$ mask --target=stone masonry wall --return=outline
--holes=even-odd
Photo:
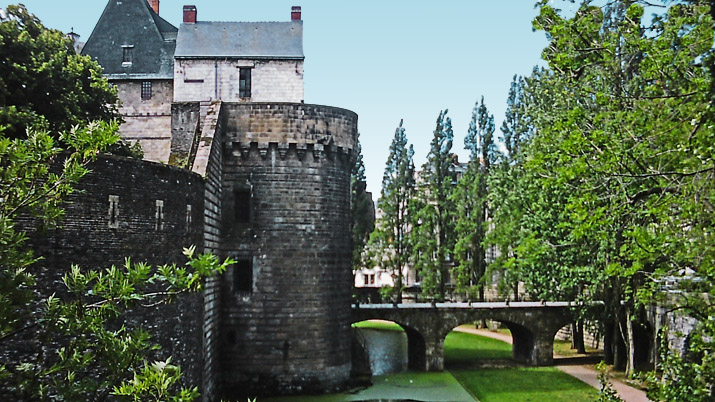
[[[172,115],[171,127],[172,131],[171,150],[169,161],[170,165],[190,168],[192,150],[195,150],[194,145],[199,141],[197,137],[200,133],[201,129],[200,105],[197,101],[190,103],[174,103],[171,105]]]
[[[223,157],[221,143],[222,126],[219,117],[215,115],[216,108],[220,115],[220,104],[217,104],[207,120],[216,120],[216,125],[210,138],[208,131],[206,137],[201,138],[201,146],[200,153],[208,150],[207,162],[196,164],[194,171],[205,177],[205,207],[203,211],[204,215],[204,249],[217,255],[222,255],[220,244],[222,197],[222,179],[223,175],[222,164]],[[221,277],[215,277],[207,280],[204,291],[204,312],[203,333],[204,365],[203,369],[204,379],[202,387],[202,401],[207,402],[218,400],[217,396],[219,392],[219,361],[221,351],[219,347],[220,293]]]
[[[66,214],[60,228],[48,232],[44,235],[32,235],[30,246],[44,258],[36,268],[41,298],[56,292],[61,297],[65,289],[60,278],[74,263],[85,269],[105,269],[112,265],[123,266],[125,257],[131,257],[133,262],[146,262],[153,265],[186,262],[181,249],[195,244],[200,252],[203,246],[204,213],[204,183],[201,177],[188,171],[144,161],[102,155],[96,162],[90,165],[91,172],[76,186],[81,191],[71,195],[65,207]],[[172,355],[172,361],[182,367],[185,383],[197,386],[201,386],[203,365],[202,346],[203,301],[200,294],[181,296],[174,304],[152,309],[139,308],[126,316],[124,324],[130,327],[142,326],[152,334],[152,340],[163,347],[154,358],[164,359]],[[24,345],[24,350],[31,352],[38,345]]]
[[[243,101],[258,102],[303,102],[304,94],[303,77],[304,73],[302,60],[283,61],[279,60],[244,60],[176,59],[174,66],[174,101],[179,102],[185,102],[219,100],[226,102],[239,102]],[[251,95],[250,99],[239,97],[239,67],[247,67],[252,68],[251,81]]]
[[[300,104],[224,104],[222,110],[224,145],[222,209],[222,251],[237,260],[249,264],[251,272],[250,291],[242,290],[237,265],[227,271],[221,284],[220,364],[223,396],[260,395],[330,391],[344,386],[349,377],[351,337],[350,330],[351,267],[350,226],[350,169],[358,116],[342,109]],[[239,205],[240,193],[249,194],[248,205]],[[236,217],[248,208],[248,221],[242,221]]]
[[[294,144],[299,152],[304,151],[310,146],[317,145],[312,149],[333,152],[339,150],[352,150],[356,148],[357,116],[353,112],[339,108],[316,105],[299,105],[287,103],[259,103],[243,104],[225,104],[224,127],[227,144],[232,147],[234,152],[239,152],[253,143],[257,143],[259,148],[264,149],[271,143],[278,144],[279,153],[288,148],[288,144]]]
[[[119,110],[125,120],[119,129],[122,138],[132,143],[139,141],[144,152],[144,159],[156,162],[168,162],[171,143],[171,106],[174,91],[172,80],[149,80],[152,84],[152,97],[148,100],[141,99],[141,92],[142,80],[123,80],[113,82],[118,87],[118,95],[121,105]]]

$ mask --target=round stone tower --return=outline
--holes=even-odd
[[[221,168],[221,251],[237,261],[224,275],[220,287],[218,338],[219,383],[225,397],[321,392],[340,389],[348,380],[351,367],[350,343],[351,253],[350,220],[350,174],[357,137],[357,114],[343,109],[323,106],[286,103],[223,103],[218,121],[222,144]]]

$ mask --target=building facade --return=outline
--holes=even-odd
[[[158,16],[159,0],[110,0],[83,52],[101,63],[108,78],[118,87],[125,123],[119,128],[124,139],[141,143],[147,160],[168,162],[192,171],[204,179],[202,249],[238,261],[220,277],[208,280],[203,296],[202,320],[203,344],[194,357],[202,364],[200,383],[204,400],[235,399],[244,396],[321,392],[343,388],[349,380],[351,366],[350,302],[351,298],[350,173],[357,141],[357,114],[334,107],[304,104],[302,23],[300,7],[293,7],[288,22],[207,22],[198,20],[196,6],[183,6],[183,22],[178,29]]]
[[[107,1],[108,2],[95,28],[82,49],[82,54],[90,56],[101,65],[108,80],[117,87],[120,102],[119,111],[125,120],[120,129],[122,138],[132,143],[139,142],[147,160],[167,162],[171,143],[171,104],[174,98],[173,91],[173,67],[178,29],[158,15],[159,1],[152,1],[152,6],[144,0]]]

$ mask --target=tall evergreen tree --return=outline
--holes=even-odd
[[[511,83],[507,101],[507,108],[505,114],[505,119],[501,125],[502,140],[507,151],[508,160],[515,161],[518,156],[521,145],[528,136],[530,129],[529,123],[523,106],[525,81],[523,77],[514,75]]]
[[[470,299],[476,295],[479,301],[484,301],[484,292],[483,279],[487,266],[487,258],[485,248],[485,239],[488,226],[488,189],[487,182],[492,166],[496,163],[499,156],[499,152],[494,142],[493,135],[495,129],[493,115],[490,115],[482,97],[480,103],[475,104],[468,132],[465,138],[465,149],[470,150],[470,159],[464,176],[460,179],[452,199],[456,205],[456,242],[454,250],[455,260],[454,275],[458,291],[467,291]]]
[[[487,244],[499,250],[498,256],[488,269],[497,272],[500,279],[499,287],[502,294],[511,294],[514,301],[519,299],[519,281],[523,279],[521,273],[521,268],[514,257],[522,229],[521,221],[525,210],[524,200],[529,184],[523,181],[523,154],[522,149],[533,131],[533,124],[528,118],[527,110],[528,100],[528,79],[514,75],[507,99],[507,107],[501,129],[503,142],[507,152],[493,168],[488,179],[489,193],[489,201],[491,208],[492,226],[486,238]],[[541,73],[541,69],[535,68],[531,79]]]
[[[409,148],[402,119],[395,131],[384,173],[382,183],[381,197],[378,201],[379,214],[374,230],[370,237],[370,247],[375,253],[375,263],[392,272],[394,284],[393,291],[393,302],[400,302],[404,283],[404,270],[409,260],[409,230],[408,213],[415,186],[413,157],[415,153],[411,144]]]
[[[366,184],[365,169],[362,152],[362,149],[358,132],[357,152],[356,159],[351,172],[351,204],[352,226],[353,256],[352,260],[354,269],[361,267],[363,264],[362,258],[363,252],[370,234],[373,230],[375,221],[374,208],[371,197],[366,190]]]
[[[446,287],[449,277],[449,267],[454,239],[453,205],[450,197],[456,181],[454,166],[454,156],[451,152],[453,141],[453,132],[451,120],[447,115],[448,111],[444,110],[438,117],[426,162],[423,166],[415,200],[415,214],[411,217],[415,233],[413,254],[415,258],[416,268],[420,274],[423,294],[436,300],[444,300],[446,295]]]

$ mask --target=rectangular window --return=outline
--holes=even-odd
[[[370,278],[369,280],[370,275],[366,274],[364,274],[363,277],[364,281],[364,285],[366,286],[370,284]]]
[[[251,211],[250,207],[251,195],[249,190],[238,190],[234,192],[235,201],[234,199],[234,215],[236,223],[249,223],[250,221]]]
[[[191,227],[192,221],[192,206],[189,204],[188,203],[186,210],[186,232],[189,232]]]
[[[133,58],[133,45],[122,45],[122,65],[124,66],[128,66],[132,64]]]
[[[119,226],[118,218],[119,214],[118,208],[119,196],[115,195],[109,195],[109,211],[108,215],[109,221],[109,228],[117,229]]]
[[[164,205],[163,200],[156,200],[155,230],[159,231],[164,229]]]
[[[251,98],[251,68],[239,68],[239,98]]]
[[[247,259],[239,260],[233,265],[233,289],[234,293],[240,296],[247,296],[252,293],[253,281],[252,262]]]
[[[152,82],[150,81],[144,81],[142,82],[141,91],[141,99],[144,100],[148,100],[152,98]]]

